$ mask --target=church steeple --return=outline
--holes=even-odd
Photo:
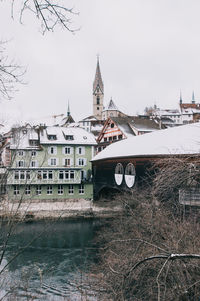
[[[69,100],[68,102],[67,115],[68,116],[70,116],[70,111]]]
[[[195,104],[195,97],[194,92],[193,90],[192,97],[192,103]]]
[[[99,60],[99,57],[97,57],[97,63],[95,77],[93,84],[93,115],[100,119],[102,118],[103,105],[104,91],[104,87],[101,75]]]
[[[180,92],[180,96],[179,103],[182,104],[183,103],[181,90]]]
[[[95,77],[93,84],[93,95],[97,90],[99,88],[103,94],[104,92],[104,87],[101,75],[100,67],[99,62],[99,57],[97,57],[97,63]]]

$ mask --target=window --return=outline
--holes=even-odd
[[[14,185],[14,195],[18,195],[19,193],[19,187],[16,185]]]
[[[70,166],[71,164],[70,159],[65,159],[64,164],[66,166]]]
[[[120,141],[122,139],[122,135],[119,135],[118,138]]]
[[[78,147],[77,150],[77,154],[82,155],[86,154],[85,153],[85,147]]]
[[[82,184],[80,185],[79,186],[79,194],[84,194],[84,185]]]
[[[112,141],[112,137],[109,137],[109,141]]]
[[[52,185],[48,185],[47,188],[47,194],[50,195],[52,194]]]
[[[75,172],[74,171],[70,171],[70,179],[74,179],[75,175]]]
[[[64,171],[59,171],[59,179],[64,179]]]
[[[51,140],[57,140],[57,139],[56,135],[48,135],[48,139]]]
[[[67,154],[71,154],[71,148],[69,147],[65,147],[65,149],[64,153]]]
[[[98,152],[102,151],[101,150],[101,147],[98,147]]]
[[[57,154],[57,147],[55,146],[50,146],[48,149],[48,153],[51,154],[55,154],[53,155]]]
[[[135,182],[135,177],[136,173],[134,165],[131,163],[127,164],[127,165],[125,169],[125,180],[126,184],[129,188],[133,187],[133,186]]]
[[[48,177],[49,179],[53,179],[53,172],[52,171],[48,171]]]
[[[19,171],[15,171],[14,174],[14,179],[17,180],[19,179]]]
[[[50,161],[50,165],[52,166],[56,166],[57,165],[57,161],[56,158],[51,158]]]
[[[22,171],[20,173],[20,179],[24,180],[25,178],[25,173],[26,172]]]
[[[24,165],[24,161],[21,160],[17,162],[17,166],[20,167],[24,167],[25,163]]]
[[[68,189],[69,194],[73,194],[74,192],[74,186],[73,185],[69,185],[69,191]]]
[[[101,104],[100,103],[100,99],[101,98],[97,97],[97,105]]]
[[[42,179],[42,175],[41,171],[38,171],[37,175],[37,179],[41,180]]]
[[[84,166],[85,164],[85,159],[83,158],[79,158],[78,161],[78,166]]]
[[[27,185],[25,189],[25,193],[26,195],[30,195],[30,185]]]
[[[37,140],[29,140],[30,145],[33,146],[38,146],[39,145],[39,141]]]
[[[37,165],[35,160],[32,160],[31,163],[31,167],[36,167]]]
[[[81,170],[81,180],[85,180],[86,178],[86,174],[84,170]]]
[[[116,184],[119,185],[121,185],[123,180],[124,169],[122,164],[120,163],[118,163],[115,168],[115,173],[114,175]]]
[[[99,110],[99,107],[97,107],[97,110]]]
[[[111,123],[110,127],[113,128],[114,128],[114,123]]]
[[[65,179],[69,179],[69,171],[65,171]]]
[[[36,151],[31,151],[31,156],[34,157],[36,156]]]
[[[63,185],[58,185],[58,194],[61,195],[63,194]]]
[[[26,171],[26,179],[29,180],[30,180],[30,171]]]
[[[65,139],[68,140],[74,140],[74,136],[72,135],[65,135]]]
[[[36,195],[41,195],[41,185],[36,185]]]
[[[113,140],[117,140],[117,136],[113,136]]]
[[[43,171],[42,175],[43,179],[47,179],[47,171]]]
[[[107,140],[107,137],[104,137],[104,142],[108,141]]]
[[[18,156],[24,156],[24,152],[21,150],[19,151],[18,152]]]

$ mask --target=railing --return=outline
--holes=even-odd
[[[52,179],[46,178],[48,179],[38,178],[37,175],[30,175],[30,179],[25,178],[23,179],[16,179],[15,180],[14,175],[9,175],[7,182],[8,185],[32,185],[36,184],[34,185],[55,184],[81,184],[81,177],[80,173],[75,173],[74,178],[66,178],[60,179],[58,175],[56,173]]]
[[[28,180],[16,179],[8,179],[7,184],[10,185],[32,185],[36,184],[35,185],[54,184],[81,184],[81,179],[79,178],[77,179],[43,179],[32,179]]]

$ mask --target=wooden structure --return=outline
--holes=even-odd
[[[98,198],[102,191],[116,190],[121,191],[133,189],[135,185],[145,185],[144,178],[148,168],[157,160],[163,158],[176,157],[191,157],[200,155],[200,123],[196,123],[177,127],[171,128],[149,133],[145,135],[135,136],[112,144],[95,156],[92,160],[94,185],[94,198]]]

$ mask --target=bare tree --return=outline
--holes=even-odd
[[[12,18],[17,17],[22,24],[23,18],[27,11],[31,12],[40,22],[40,27],[43,33],[47,31],[53,31],[55,27],[59,26],[64,29],[72,33],[73,33],[78,29],[72,27],[72,22],[70,16],[78,14],[73,10],[75,9],[66,6],[66,1],[61,0],[57,1],[55,0],[51,1],[47,0],[27,0],[21,1],[11,0],[11,14]],[[23,83],[23,76],[26,70],[16,62],[10,58],[6,53],[5,47],[7,42],[5,41],[0,41],[0,98],[11,99],[16,89],[17,84]]]
[[[47,31],[53,31],[56,26],[60,26],[65,29],[73,33],[78,29],[72,28],[71,16],[79,13],[74,11],[73,7],[66,7],[66,1],[62,0],[23,0],[19,5],[19,1],[12,0],[12,18],[15,14],[15,8],[19,8],[19,18],[22,23],[24,14],[29,11],[35,15],[40,22],[41,27],[43,34]]]

